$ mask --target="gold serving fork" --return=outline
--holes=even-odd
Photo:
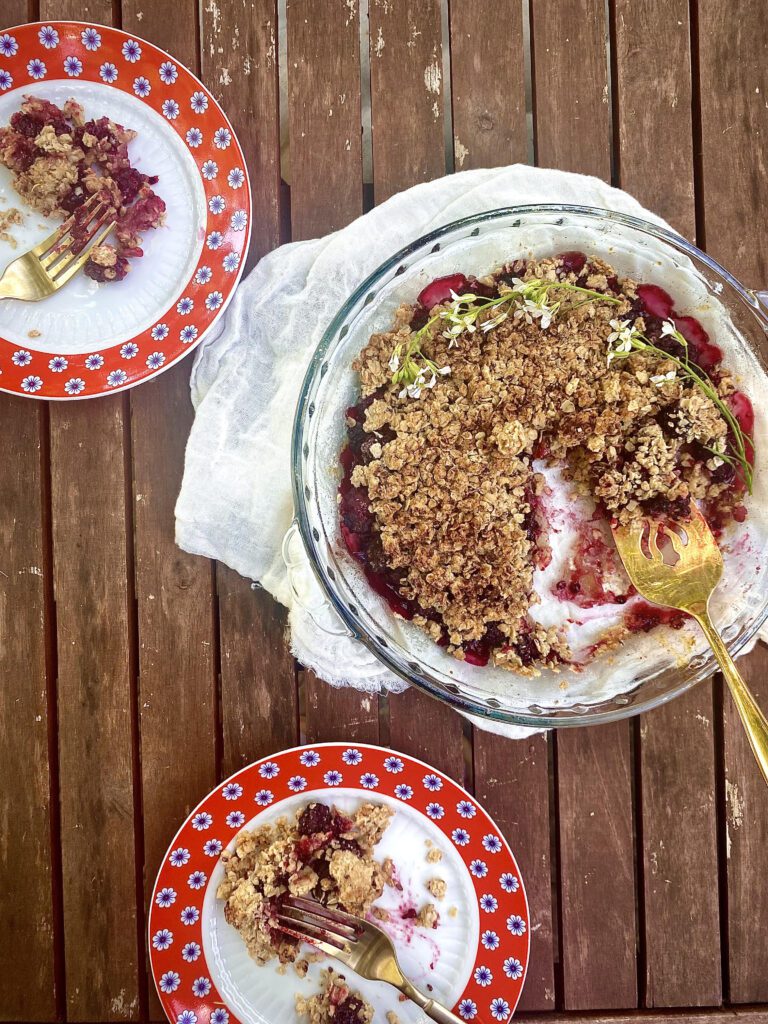
[[[426,997],[407,980],[400,969],[394,947],[389,937],[377,926],[367,921],[337,910],[327,908],[315,901],[292,896],[283,904],[278,916],[279,928],[288,935],[307,942],[340,961],[358,975],[369,980],[387,982],[399,990],[439,1024],[463,1024],[460,1018],[433,999]]]
[[[87,210],[87,217],[82,220],[83,236],[76,244],[70,233],[75,220],[74,214],[65,220],[57,230],[29,251],[8,264],[0,280],[0,298],[13,298],[29,301],[36,301],[51,295],[65,285],[82,267],[88,259],[92,242],[94,246],[102,243],[114,225],[113,210],[95,194],[81,207]]]
[[[626,526],[613,527],[615,542],[630,580],[642,597],[655,604],[674,608],[687,613],[695,619],[702,629],[721,668],[740,716],[754,754],[767,783],[768,781],[768,723],[735,665],[709,614],[709,600],[722,575],[723,565],[721,553],[705,519],[699,510],[692,505],[691,518],[684,521],[661,522],[641,518]],[[671,565],[672,557],[669,546],[678,559]]]

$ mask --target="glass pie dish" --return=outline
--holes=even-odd
[[[684,692],[716,669],[713,658],[693,624],[675,632],[664,626],[647,634],[632,635],[576,672],[544,670],[540,676],[526,677],[497,667],[473,665],[454,659],[413,624],[395,615],[370,586],[357,562],[347,552],[340,530],[337,497],[341,473],[339,456],[345,441],[345,410],[359,398],[359,383],[352,364],[373,333],[388,329],[399,304],[412,301],[432,279],[457,272],[482,277],[507,261],[577,250],[605,259],[622,275],[663,287],[676,299],[676,307],[697,318],[725,353],[725,364],[756,409],[754,493],[747,499],[748,521],[728,528],[722,538],[726,574],[713,602],[713,616],[733,656],[749,648],[768,615],[768,375],[768,314],[757,295],[693,245],[662,227],[625,215],[588,207],[540,205],[505,208],[455,221],[415,241],[385,262],[352,293],[326,330],[307,370],[296,411],[292,448],[294,502],[298,536],[289,537],[287,556],[290,571],[291,545],[301,541],[324,595],[308,610],[320,629],[343,630],[360,641],[393,673],[464,712],[504,723],[536,728],[576,726],[611,721],[648,710]]]

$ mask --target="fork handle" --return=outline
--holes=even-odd
[[[426,997],[407,980],[403,978],[403,984],[397,986],[407,997],[422,1009],[424,1013],[439,1024],[465,1024],[465,1022],[441,1004],[430,998]]]
[[[768,722],[732,659],[719,633],[712,623],[708,610],[694,613],[710,644],[727,682],[753,752],[766,782],[768,784]]]

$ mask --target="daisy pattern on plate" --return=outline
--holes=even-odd
[[[222,305],[223,301],[223,295],[220,291],[216,291],[209,293],[205,300],[205,305],[208,310],[214,311]]]
[[[479,904],[482,910],[488,913],[494,913],[498,908],[498,900],[491,894],[484,894],[480,897]]]
[[[82,73],[83,69],[83,65],[81,60],[71,54],[65,58],[64,65],[64,70],[68,77],[79,77]]]
[[[140,98],[144,98],[150,94],[151,90],[151,84],[147,78],[143,76],[138,76],[133,83],[133,92]]]
[[[506,924],[508,929],[513,935],[521,936],[526,933],[527,928],[526,924],[522,917],[518,915],[511,915],[507,920]]]
[[[335,770],[330,770],[323,775],[323,780],[327,786],[334,787],[339,786],[343,780],[341,773]]]
[[[434,820],[439,820],[443,818],[445,814],[445,810],[441,804],[434,802],[429,802],[426,807],[426,812],[429,817]]]
[[[307,787],[307,781],[304,777],[296,775],[290,778],[287,784],[289,789],[293,792],[301,792]]]
[[[212,180],[218,175],[218,164],[213,160],[206,160],[201,167],[202,176],[207,180]]]
[[[0,54],[5,57],[12,57],[18,52],[18,44],[15,38],[7,33],[0,36]]]
[[[49,360],[48,366],[50,370],[57,373],[62,372],[68,367],[68,360],[63,356],[55,356]]]
[[[159,68],[159,74],[162,82],[167,85],[172,84],[177,80],[178,74],[178,70],[176,65],[169,61],[164,61]]]
[[[81,32],[81,40],[86,50],[93,52],[99,49],[101,45],[101,35],[94,27],[88,27]]]
[[[127,373],[121,369],[117,369],[110,372],[107,376],[107,384],[111,387],[115,387],[124,383],[127,379]]]
[[[475,859],[470,862],[469,869],[472,875],[477,878],[484,878],[488,873],[487,865],[483,860]]]
[[[208,98],[204,92],[200,91],[197,91],[192,94],[190,101],[191,108],[195,113],[200,114],[204,112],[208,107],[209,103]]]
[[[313,767],[320,763],[321,757],[316,751],[312,750],[302,752],[300,756],[300,763],[306,767]]]
[[[245,183],[245,172],[239,167],[235,167],[228,172],[227,181],[230,187],[234,189],[239,189]]]
[[[110,62],[104,62],[99,69],[99,74],[101,78],[105,83],[110,84],[114,83],[118,77],[118,71],[115,65]]]
[[[192,1010],[186,1009],[179,1013],[177,1017],[177,1024],[197,1024],[198,1017]]]
[[[137,344],[133,342],[129,342],[122,345],[120,349],[120,354],[123,359],[130,359],[136,356],[139,350],[139,348]]]
[[[192,148],[196,148],[199,147],[203,140],[203,133],[199,128],[193,127],[188,130],[185,137],[188,145]]]
[[[180,977],[178,973],[174,971],[167,971],[161,976],[159,984],[161,991],[169,994],[175,992],[178,988],[180,984]]]
[[[43,26],[38,33],[39,40],[45,49],[54,49],[59,43],[59,34],[57,30],[51,26]]]
[[[243,795],[243,788],[238,782],[228,782],[223,788],[221,792],[224,799],[230,801],[238,799]]]
[[[226,824],[231,828],[239,828],[245,823],[245,816],[243,812],[239,811],[230,811],[227,815],[225,819]]]
[[[212,275],[212,271],[210,267],[206,265],[202,265],[195,273],[195,282],[199,284],[207,284],[211,279]]]
[[[198,334],[198,328],[192,325],[188,325],[182,329],[179,336],[181,341],[184,343],[188,343],[195,340]]]
[[[210,1018],[211,1024],[228,1024],[229,1018],[229,1014],[227,1010],[222,1007],[218,1007],[211,1013]]]
[[[399,757],[393,756],[389,756],[384,761],[384,767],[388,773],[397,774],[404,770],[404,763]]]
[[[135,63],[140,59],[142,51],[139,43],[132,39],[123,42],[122,49],[123,58],[130,63]]]
[[[104,357],[98,353],[93,353],[95,354],[88,355],[85,360],[85,367],[89,370],[97,370],[104,364]]]
[[[498,948],[500,941],[498,934],[494,931],[490,930],[485,930],[481,936],[481,944],[487,949],[492,951]]]
[[[152,936],[152,944],[154,948],[161,951],[169,948],[173,941],[173,933],[167,929],[161,929]]]
[[[274,798],[272,791],[265,789],[261,789],[256,795],[254,799],[259,806],[267,806],[273,802]]]
[[[69,395],[76,395],[81,393],[85,388],[85,382],[80,378],[71,378],[64,385],[65,392]]]
[[[181,912],[180,918],[182,923],[187,926],[190,926],[194,924],[199,920],[200,912],[198,908],[193,906],[186,906]]]
[[[503,964],[503,969],[506,976],[512,980],[518,980],[523,974],[523,965],[516,957],[508,957]]]
[[[37,57],[28,62],[27,66],[27,70],[30,77],[35,80],[41,80],[47,75],[47,69],[45,63]]]
[[[265,779],[274,779],[280,772],[280,768],[274,762],[268,761],[261,765],[258,770],[261,777]]]
[[[462,800],[457,803],[457,811],[462,818],[469,819],[475,816],[476,812],[476,808],[469,800]]]
[[[196,870],[189,875],[188,882],[188,886],[194,890],[198,890],[204,887],[207,881],[207,875],[202,870]]]
[[[396,797],[404,801],[407,801],[411,799],[413,795],[413,789],[408,785],[403,783],[396,786],[394,792]]]
[[[164,353],[157,351],[152,353],[147,357],[146,362],[147,367],[151,369],[157,369],[165,363],[166,359]]]
[[[508,893],[513,893],[519,890],[519,881],[517,877],[511,873],[505,872],[500,877],[500,884],[503,890]]]
[[[482,987],[486,987],[490,985],[493,979],[493,975],[490,969],[485,966],[479,966],[474,972],[474,979],[476,983]]]
[[[355,748],[349,748],[343,752],[342,757],[344,763],[351,766],[355,766],[361,763],[363,756],[359,750]]]
[[[159,907],[166,908],[172,905],[175,901],[177,897],[176,891],[170,887],[164,887],[156,894],[155,901]]]
[[[231,142],[231,134],[227,128],[221,127],[214,132],[214,143],[217,148],[222,149],[228,148]]]
[[[207,830],[211,826],[213,819],[211,815],[207,812],[199,812],[192,818],[192,827],[197,831]]]
[[[223,846],[222,842],[217,839],[208,839],[203,846],[203,851],[206,856],[211,857],[216,857],[221,853]]]
[[[210,198],[208,203],[209,209],[213,214],[217,215],[223,212],[226,207],[226,202],[223,196],[219,195],[215,195]]]
[[[368,790],[377,788],[379,784],[379,779],[374,773],[366,772],[360,778],[360,784],[363,788]]]
[[[12,356],[12,361],[14,365],[22,367],[30,364],[32,360],[32,354],[27,350],[16,350]]]
[[[460,1002],[458,1007],[459,1015],[465,1020],[471,1020],[475,1018],[477,1014],[477,1005],[470,999],[465,999]]]
[[[182,958],[187,962],[195,962],[199,957],[201,953],[201,948],[199,944],[195,942],[188,942],[182,949]]]
[[[169,332],[169,328],[167,324],[163,323],[157,323],[152,329],[150,333],[153,340],[157,341],[161,341],[165,339]]]
[[[440,777],[434,774],[428,774],[423,779],[423,784],[426,789],[431,792],[438,792],[443,786],[443,782]]]
[[[211,981],[205,977],[199,977],[193,981],[192,988],[193,994],[198,997],[201,998],[207,995],[211,989]]]
[[[0,90],[4,91],[12,87],[13,83],[13,79],[10,73],[4,69],[0,71]]]
[[[457,828],[452,831],[451,836],[452,839],[455,844],[460,847],[466,846],[470,841],[470,835],[464,828]]]
[[[179,116],[180,110],[179,104],[173,99],[166,99],[162,104],[161,110],[163,114],[167,119],[172,120],[176,119]]]
[[[499,837],[493,834],[483,835],[482,844],[485,850],[494,854],[499,853],[502,849],[502,843]]]
[[[178,867],[186,865],[190,859],[191,854],[188,848],[179,847],[171,852],[169,856],[169,861],[172,866]]]
[[[212,250],[218,249],[221,245],[223,241],[223,236],[221,232],[217,231],[213,231],[208,236],[206,242],[208,248]]]
[[[28,393],[34,393],[40,390],[43,385],[43,380],[38,376],[34,375],[30,375],[22,379],[21,386],[24,391]]]
[[[247,225],[248,220],[247,213],[241,210],[237,210],[233,214],[230,220],[230,224],[233,230],[238,231],[244,230]]]
[[[236,252],[232,251],[225,256],[222,262],[222,265],[225,271],[230,272],[234,272],[238,267],[240,263],[240,254]]]
[[[493,999],[490,1005],[490,1010],[493,1017],[499,1021],[504,1021],[508,1019],[510,1015],[510,1006],[506,999],[499,997]]]

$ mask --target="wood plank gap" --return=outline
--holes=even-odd
[[[632,790],[633,817],[635,833],[634,853],[636,886],[635,891],[636,915],[637,954],[636,958],[638,1007],[645,1007],[647,999],[647,952],[646,929],[644,844],[642,766],[641,727],[641,719],[637,716],[632,720],[631,741],[631,756],[633,767]]]
[[[553,940],[553,954],[556,952],[553,968],[555,985],[555,1006],[560,1011],[565,1005],[565,989],[563,943],[563,902],[561,896],[561,858],[559,762],[558,757],[558,730],[552,730],[550,741],[550,768],[549,775],[551,816],[550,833],[551,850],[550,855],[553,899],[552,904],[552,916],[554,933]]]
[[[278,77],[278,126],[279,162],[281,179],[289,188],[291,183],[291,145],[289,123],[288,84],[289,86],[288,65],[287,18],[287,0],[278,0],[277,9],[278,30],[277,35]],[[290,202],[285,204],[281,203],[281,208],[287,207],[288,215],[288,225],[290,225]],[[284,236],[281,231],[281,244],[291,240],[290,235]]]
[[[363,213],[373,208],[373,155],[372,132],[371,101],[370,31],[369,0],[359,0],[360,86],[361,134]]]
[[[473,726],[470,721],[462,717],[462,745],[464,761],[464,771],[463,786],[469,793],[474,794],[475,790],[475,778],[473,744]]]
[[[523,31],[524,92],[524,105],[527,148],[527,163],[532,166],[535,164],[533,101],[532,89],[533,85],[532,51],[530,8],[528,0],[519,0],[521,7],[521,16]]]
[[[222,668],[220,602],[218,588],[217,563],[212,560],[210,565],[211,575],[211,586],[213,610],[212,644],[215,679],[214,684],[214,769],[217,782],[223,778],[224,750],[222,682]]]
[[[606,0],[606,16],[608,28],[608,80],[610,92],[611,108],[611,184],[616,188],[621,188],[621,165],[620,122],[619,113],[620,105],[616,24],[616,0]]]
[[[689,0],[691,67],[691,109],[693,148],[694,205],[695,215],[695,242],[699,248],[706,250],[706,233],[703,144],[703,128],[701,104],[701,80],[700,61],[699,4],[698,0]]]
[[[135,571],[133,457],[131,430],[131,409],[129,392],[122,394],[122,407],[126,564],[127,576],[128,636],[129,688],[134,824],[134,857],[136,896],[136,920],[139,1010],[140,1021],[147,1020],[149,1013],[149,974],[143,967],[147,960],[145,905],[145,857],[140,717],[139,660],[139,629]]]
[[[724,714],[725,685],[722,675],[717,674],[712,681],[713,693],[713,726],[715,757],[715,804],[718,868],[718,884],[720,919],[721,965],[722,995],[724,1004],[730,1003],[730,954],[728,890],[728,831],[726,797]]]
[[[49,815],[51,866],[52,916],[54,931],[54,996],[56,1019],[62,1022],[66,1017],[66,975],[60,792],[60,775],[58,741],[58,656],[56,607],[54,585],[51,458],[50,453],[50,415],[48,403],[40,403],[39,422],[41,480],[42,535],[43,540],[44,638],[46,686],[49,791]]]
[[[531,159],[534,166],[539,166],[540,162],[539,155],[539,147],[538,128],[536,115],[537,103],[535,44],[535,29],[533,11],[534,0],[527,0],[528,52],[528,71],[530,79],[531,117],[530,141]]]
[[[455,167],[455,149],[453,119],[453,102],[450,20],[450,0],[441,0],[442,71],[443,79],[443,120],[445,159],[445,175],[454,173]]]

